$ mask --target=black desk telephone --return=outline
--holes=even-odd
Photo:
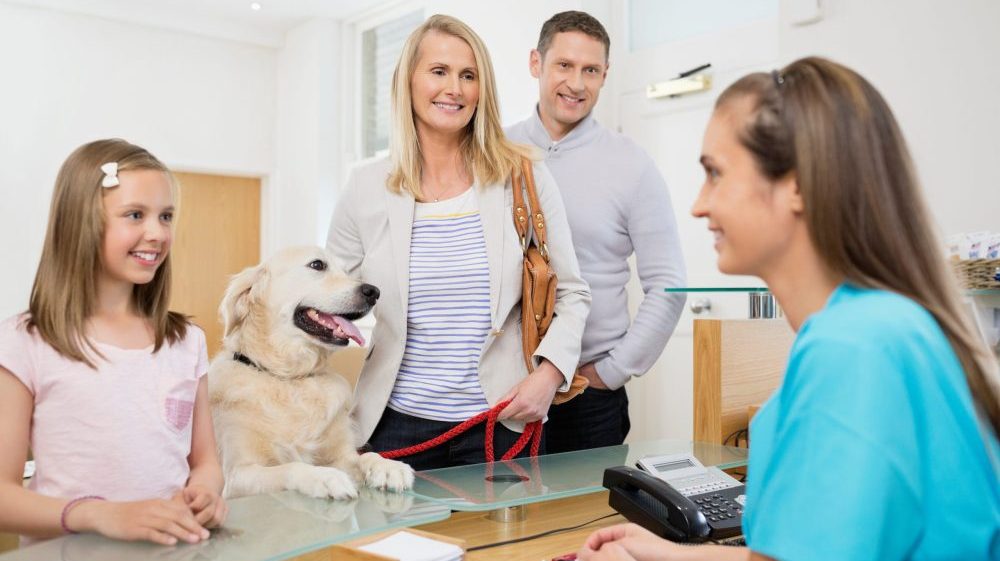
[[[740,535],[745,486],[716,468],[706,468],[690,454],[643,458],[638,464],[657,475],[626,466],[607,468],[604,473],[603,486],[610,490],[609,505],[629,520],[668,540],[679,542],[700,542],[709,539],[718,540]]]

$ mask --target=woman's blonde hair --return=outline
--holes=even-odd
[[[825,265],[854,285],[894,291],[916,301],[933,315],[960,361],[975,402],[982,408],[995,432],[1000,433],[1000,387],[996,360],[962,308],[955,276],[943,257],[942,245],[935,232],[904,138],[887,103],[870,83],[850,68],[816,57],[797,60],[779,72],[750,74],[731,85],[719,98],[716,108],[738,99],[751,99],[755,107],[739,135],[742,145],[750,151],[761,173],[773,180],[794,172],[803,199],[809,234]]]
[[[101,266],[100,255],[105,225],[102,181],[105,175],[100,168],[104,163],[117,162],[119,172],[134,170],[156,170],[166,173],[176,193],[176,182],[167,167],[146,150],[120,139],[108,139],[88,143],[76,149],[63,164],[57,176],[50,209],[50,216],[40,262],[31,292],[27,325],[28,329],[37,329],[42,338],[63,356],[94,367],[91,356],[102,356],[85,334],[85,321],[94,313],[97,302],[97,276]],[[155,338],[154,353],[166,342],[173,343],[184,337],[189,320],[183,315],[168,311],[171,279],[171,261],[168,253],[149,284],[135,285],[132,297],[135,310],[151,322]]]
[[[480,92],[478,104],[466,131],[461,150],[465,166],[482,185],[503,182],[513,173],[520,169],[522,158],[534,158],[534,150],[507,140],[501,124],[494,72],[489,53],[479,36],[463,22],[451,16],[433,15],[411,33],[404,45],[392,78],[392,110],[391,153],[392,167],[387,186],[393,192],[409,191],[417,198],[422,198],[421,186],[422,160],[412,106],[411,80],[419,55],[420,42],[427,33],[433,31],[456,37],[466,42],[472,49],[478,69]]]

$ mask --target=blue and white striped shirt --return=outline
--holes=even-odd
[[[478,367],[482,348],[491,328],[489,271],[484,235],[474,188],[470,188],[462,196],[436,203],[417,203],[411,235],[409,270],[409,295],[406,344],[402,361],[388,406],[397,411],[417,417],[442,421],[463,421],[490,408],[478,380]]]

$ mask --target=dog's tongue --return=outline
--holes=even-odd
[[[364,346],[365,341],[359,331],[353,323],[342,317],[324,313],[314,309],[310,309],[309,314],[313,319],[332,330],[339,336],[345,337],[355,341],[360,346]]]
[[[321,312],[313,308],[308,310],[308,315],[315,321],[334,331],[337,336],[353,340],[360,346],[364,346],[365,340],[353,323],[342,317]]]
[[[347,337],[356,342],[360,346],[365,346],[365,341],[360,332],[354,324],[345,318],[338,316],[332,316],[332,319],[340,329]]]

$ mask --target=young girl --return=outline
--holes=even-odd
[[[722,273],[761,276],[777,297],[797,335],[781,386],[753,419],[743,530],[748,548],[673,545],[632,524],[607,528],[592,534],[578,556],[583,560],[880,560],[1000,560],[1000,408],[996,361],[965,315],[922,196],[904,140],[888,105],[871,84],[852,70],[823,59],[807,57],[771,74],[754,73],[734,83],[720,97],[704,138],[701,160],[707,177],[692,212],[708,221]]]
[[[119,139],[95,141],[76,149],[63,165],[56,180],[45,244],[27,312],[0,322],[0,530],[19,533],[29,538],[47,538],[66,533],[95,532],[117,539],[150,541],[166,545],[204,540],[225,518],[228,510],[220,495],[223,485],[206,393],[207,360],[204,334],[181,315],[168,311],[175,185],[169,170],[148,151]],[[28,489],[22,488],[22,471],[30,443],[37,469]]]

